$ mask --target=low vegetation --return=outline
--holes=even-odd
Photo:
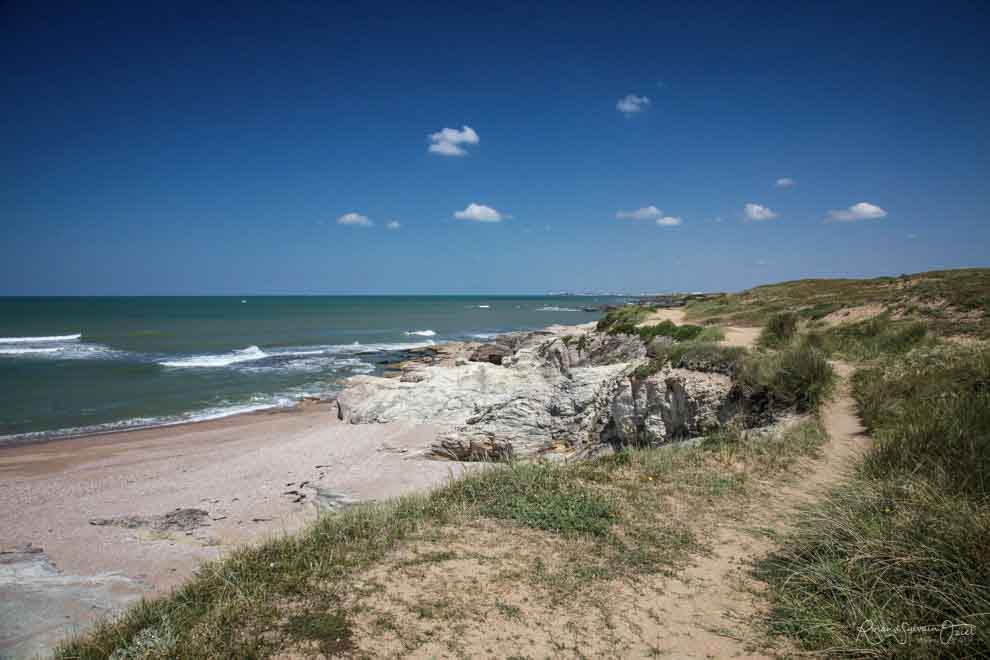
[[[794,637],[804,648],[836,655],[899,657],[978,657],[990,654],[990,566],[984,556],[990,544],[990,350],[984,347],[924,346],[903,355],[904,340],[872,344],[885,354],[874,365],[856,372],[853,391],[863,418],[876,443],[854,478],[834,492],[825,503],[805,512],[779,552],[760,567],[771,586],[774,606],[770,629]]]
[[[990,269],[958,269],[862,280],[848,279],[806,279],[756,287],[737,294],[729,294],[690,303],[686,307],[689,319],[706,323],[761,326],[774,314],[792,312],[806,322],[820,321],[854,310],[870,316],[885,312],[899,319],[923,321],[934,336],[968,335],[990,340]]]
[[[723,336],[720,329],[688,324],[675,324],[668,319],[654,324],[644,324],[653,311],[650,307],[638,305],[627,305],[609,311],[598,321],[596,329],[607,334],[618,334],[637,335],[647,344],[657,337],[666,337],[678,342],[699,341],[717,341]]]
[[[894,320],[885,314],[880,316],[857,322],[840,325],[820,331],[814,331],[808,335],[808,341],[818,344],[829,353],[853,361],[864,361],[873,360],[884,356],[903,355],[915,348],[925,345],[933,345],[936,340],[926,323],[920,321]]]
[[[816,410],[833,392],[835,381],[834,373],[824,353],[812,347],[802,344],[796,344],[780,351],[745,359],[736,377],[736,384],[749,406],[772,415],[773,411],[792,410],[801,413]]]
[[[758,342],[761,347],[770,348],[778,348],[789,344],[797,334],[799,317],[795,312],[780,312],[770,316],[765,323]]]

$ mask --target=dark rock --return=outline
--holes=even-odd
[[[475,362],[486,362],[497,365],[501,365],[505,357],[512,355],[512,349],[505,345],[497,343],[483,345],[474,350],[469,357],[469,360]]]
[[[89,524],[97,526],[112,526],[133,529],[143,527],[148,527],[157,531],[185,531],[194,529],[203,525],[210,516],[206,510],[191,508],[180,508],[166,514],[155,516],[125,516],[113,518],[102,518],[90,519]]]

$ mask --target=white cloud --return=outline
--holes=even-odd
[[[667,216],[656,219],[656,224],[660,226],[677,226],[681,225],[683,221],[681,217]]]
[[[616,101],[616,109],[626,115],[630,115],[642,112],[651,104],[651,100],[645,96],[638,96],[634,94],[630,94]]]
[[[355,212],[349,212],[339,217],[336,222],[340,225],[352,226],[369,227],[374,224],[368,217]]]
[[[461,130],[449,128],[444,128],[440,131],[429,135],[430,144],[429,152],[447,156],[464,156],[468,153],[461,145],[480,143],[480,136],[470,126],[463,126]]]
[[[796,182],[793,178],[787,177],[783,177],[776,180],[775,185],[778,188],[791,188],[795,186]]]
[[[389,221],[386,225],[386,228],[390,230],[397,230],[401,228],[401,224],[397,221],[395,220],[391,220],[393,221]]]
[[[851,206],[846,209],[836,210],[830,210],[826,216],[825,222],[853,222],[874,219],[882,219],[888,215],[886,210],[873,204],[866,202],[861,202]]]
[[[662,211],[653,205],[631,211],[626,211],[620,210],[616,212],[615,217],[619,220],[659,220],[663,215]]]
[[[779,215],[768,207],[750,202],[745,204],[744,209],[744,214],[747,220],[756,221],[767,221],[776,219]]]
[[[459,220],[463,220],[487,223],[495,223],[500,222],[505,218],[509,217],[488,206],[475,203],[470,203],[464,210],[455,212],[454,217]]]

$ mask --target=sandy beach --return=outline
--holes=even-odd
[[[0,657],[21,657],[42,651],[64,635],[147,594],[162,593],[184,582],[204,560],[216,558],[243,544],[299,529],[321,513],[350,503],[380,499],[431,487],[464,469],[459,463],[425,460],[419,455],[434,436],[430,426],[403,424],[349,425],[338,422],[334,403],[320,403],[289,412],[257,413],[202,423],[84,437],[0,449],[0,620]]]

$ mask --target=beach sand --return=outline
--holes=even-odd
[[[425,460],[418,455],[434,439],[435,429],[425,425],[398,424],[350,426],[337,421],[335,403],[320,403],[289,412],[254,413],[209,422],[84,437],[0,449],[0,635],[0,657],[23,657],[41,651],[69,632],[80,630],[100,616],[116,611],[145,594],[161,593],[185,581],[203,561],[221,556],[238,546],[299,529],[325,511],[352,503],[386,498],[438,485],[464,469],[463,464]],[[178,509],[201,510],[174,520],[161,517]]]

